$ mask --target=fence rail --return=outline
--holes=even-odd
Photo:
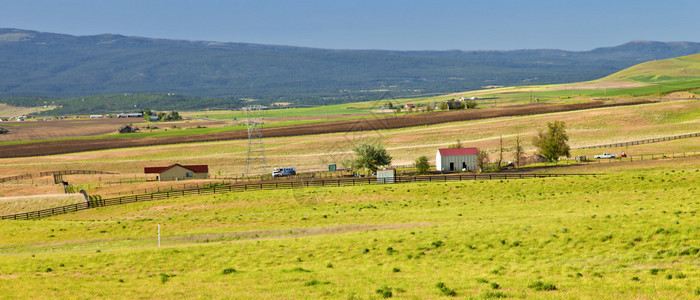
[[[124,196],[113,198],[94,200],[58,207],[23,213],[1,216],[0,219],[24,220],[33,219],[63,214],[98,207],[118,205],[136,202],[150,201],[194,195],[206,195],[233,192],[264,190],[289,189],[307,187],[332,187],[379,184],[374,177],[356,178],[314,179],[295,181],[265,182],[245,184],[233,184],[226,186],[219,186],[142,194]],[[454,181],[511,179],[581,176],[587,174],[529,174],[496,173],[492,174],[465,174],[443,175],[403,176],[397,176],[395,182],[399,183],[420,182],[441,182]]]
[[[686,138],[696,137],[700,136],[700,133],[693,133],[689,134],[686,134],[674,136],[665,137],[649,139],[634,141],[608,144],[589,146],[573,148],[576,149],[588,149],[607,148],[611,148],[628,146],[635,145],[667,141]]]
[[[59,175],[87,174],[112,174],[112,173],[100,171],[90,170],[61,170],[57,171],[48,171],[37,173],[31,173],[13,176],[0,178],[0,183],[11,181],[16,181],[26,179],[38,178],[46,176]]]

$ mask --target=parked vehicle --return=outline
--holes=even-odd
[[[605,153],[601,155],[595,155],[594,158],[597,159],[611,159],[616,158],[616,155],[607,153]]]
[[[281,177],[285,176],[296,175],[296,168],[294,167],[283,167],[279,168],[275,168],[272,173],[272,176],[275,177]]]

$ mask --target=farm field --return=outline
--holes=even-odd
[[[388,129],[427,125],[458,121],[491,118],[503,116],[538,114],[552,112],[577,110],[608,106],[627,105],[634,105],[650,102],[643,100],[615,103],[605,103],[601,101],[595,101],[575,104],[557,105],[550,105],[536,104],[479,110],[464,110],[418,114],[409,114],[397,116],[356,119],[336,121],[320,124],[315,123],[273,127],[265,129],[263,133],[266,137],[292,136],[341,132],[349,132]],[[107,149],[152,145],[237,139],[247,138],[247,130],[217,130],[217,132],[197,134],[197,132],[172,131],[154,136],[147,133],[142,134],[118,135],[103,136],[96,138],[74,140],[70,139],[16,143],[6,143],[0,145],[0,157],[34,156]]]
[[[655,166],[641,165],[607,175],[559,178],[412,184],[247,192],[165,200],[101,208],[32,221],[2,221],[0,247],[0,294],[10,298],[65,297],[155,298],[174,297],[290,298],[380,298],[389,291],[393,297],[438,298],[454,292],[458,297],[567,298],[658,298],[693,299],[700,293],[698,259],[699,242],[697,184],[700,174],[696,160],[688,165],[660,164]],[[162,248],[157,248],[157,226],[161,224]]]

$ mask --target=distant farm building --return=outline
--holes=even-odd
[[[415,105],[413,104],[406,104],[405,107],[406,109],[415,108]]]
[[[208,165],[186,165],[175,164],[165,167],[145,167],[144,170],[146,174],[158,174],[156,178],[159,181],[174,181],[194,179],[208,179]]]
[[[117,118],[138,118],[143,117],[143,113],[121,113],[117,115]]]
[[[436,156],[436,169],[439,171],[478,170],[477,157],[478,148],[472,147],[470,148],[456,148],[438,149]]]

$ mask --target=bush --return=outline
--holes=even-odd
[[[531,288],[537,291],[550,291],[557,290],[557,288],[554,284],[550,283],[546,283],[541,281],[536,281],[527,286],[529,287],[527,288]]]
[[[221,272],[225,275],[237,272],[237,270],[233,268],[227,268],[225,269]]]
[[[315,280],[308,281],[303,284],[303,286],[310,286],[321,285],[330,284],[330,282],[328,281],[320,281],[313,279]]]
[[[456,296],[457,294],[455,291],[447,287],[446,286],[443,282],[438,282],[436,285],[437,289],[438,287],[442,293],[446,296]]]
[[[484,294],[483,298],[507,298],[510,297],[506,294],[502,292],[498,291],[488,291]]]
[[[384,298],[390,298],[393,296],[392,289],[389,287],[385,285],[380,288],[376,290],[376,293],[380,295]]]
[[[175,277],[177,275],[171,274],[160,273],[160,279],[162,284],[166,283],[171,277]]]
[[[421,156],[415,161],[415,165],[418,174],[427,174],[430,167],[428,160],[426,156]]]

